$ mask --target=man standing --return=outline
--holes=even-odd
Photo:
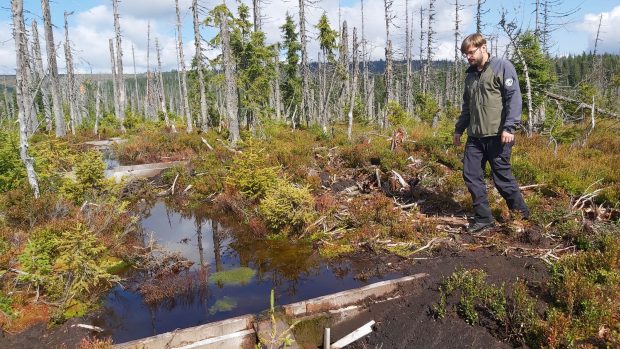
[[[474,221],[466,230],[472,233],[494,226],[494,220],[489,206],[484,175],[486,163],[490,163],[494,184],[512,212],[517,212],[526,220],[529,216],[529,210],[525,203],[517,183],[511,171],[510,159],[512,147],[514,143],[514,133],[521,120],[522,99],[515,69],[511,62],[491,56],[487,51],[486,39],[480,34],[476,33],[466,37],[461,46],[461,52],[471,65],[466,72],[465,87],[463,97],[462,112],[455,126],[453,141],[456,146],[461,145],[461,136],[466,128],[469,135],[465,146],[463,178],[472,197],[474,212]]]

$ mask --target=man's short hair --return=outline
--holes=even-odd
[[[465,54],[470,47],[473,47],[478,48],[486,44],[486,40],[482,34],[478,33],[474,33],[467,36],[463,41],[460,49],[463,54]]]

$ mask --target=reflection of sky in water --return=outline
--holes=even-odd
[[[153,231],[153,237],[161,247],[179,252],[187,259],[194,262],[192,269],[196,273],[200,265],[199,239],[201,241],[203,258],[210,274],[217,271],[234,269],[240,266],[246,266],[258,271],[256,275],[248,284],[233,286],[216,285],[211,283],[189,295],[178,297],[171,301],[151,307],[144,303],[140,294],[117,286],[104,298],[104,314],[93,323],[111,332],[115,344],[178,329],[194,326],[250,313],[258,313],[269,308],[269,294],[272,287],[276,290],[277,304],[281,305],[357,287],[379,281],[377,277],[364,282],[354,280],[350,271],[353,267],[347,263],[323,262],[310,248],[296,247],[289,243],[269,244],[262,240],[249,240],[239,232],[234,233],[218,224],[205,217],[199,225],[195,217],[168,211],[164,203],[157,203],[150,211],[150,215],[142,220],[142,224],[148,240],[149,232]],[[225,296],[237,302],[237,307],[229,311],[211,314],[208,309]],[[385,275],[386,279],[398,275]]]

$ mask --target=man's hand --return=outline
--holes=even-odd
[[[503,144],[507,144],[513,142],[515,137],[514,134],[512,134],[506,131],[503,131],[501,135],[501,143]]]
[[[461,134],[456,133],[454,134],[453,135],[453,144],[456,146],[460,146],[461,144]]]

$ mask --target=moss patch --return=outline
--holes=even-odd
[[[224,285],[240,285],[249,283],[256,273],[256,271],[250,268],[246,267],[241,267],[235,269],[219,272],[217,272],[211,275],[210,280],[211,282]]]
[[[219,312],[225,312],[230,311],[236,308],[238,303],[235,299],[226,296],[222,298],[217,300],[214,305],[209,308],[209,312],[212,316],[213,315]]]

